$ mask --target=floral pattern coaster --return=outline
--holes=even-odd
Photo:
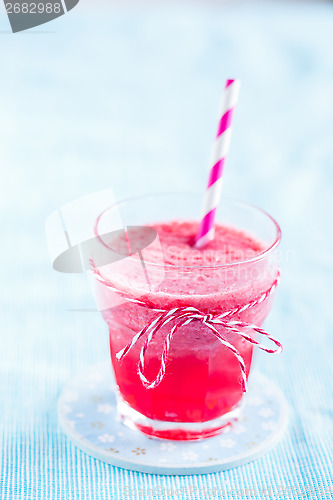
[[[115,385],[110,365],[100,364],[92,367],[69,383],[64,389],[59,399],[58,406],[59,421],[63,430],[75,445],[91,456],[113,465],[132,470],[160,474],[177,475],[208,473],[231,468],[252,461],[277,443],[286,429],[288,420],[288,406],[280,390],[264,376],[258,373],[252,373],[242,418],[226,433],[200,441],[180,442],[151,438],[136,430],[131,430],[119,420],[116,407]]]

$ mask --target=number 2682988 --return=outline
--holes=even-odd
[[[27,3],[6,3],[6,10],[8,14],[44,14],[42,13],[53,14],[51,13],[59,14],[62,12],[61,3],[31,3],[25,2]]]

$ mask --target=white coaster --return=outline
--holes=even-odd
[[[199,441],[186,442],[165,440],[149,437],[137,430],[131,430],[120,421],[116,409],[115,385],[110,365],[100,364],[90,368],[67,385],[60,396],[58,404],[59,421],[64,431],[74,444],[87,454],[110,464],[132,470],[158,474],[176,475],[209,473],[232,468],[250,462],[275,445],[282,437],[288,423],[288,408],[284,397],[274,384],[261,374],[252,373],[242,417],[227,433]]]

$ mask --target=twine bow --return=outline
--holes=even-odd
[[[233,319],[238,314],[252,308],[265,300],[269,295],[273,293],[278,284],[280,275],[278,272],[277,277],[271,287],[258,298],[247,304],[230,310],[218,315],[206,314],[193,307],[184,307],[174,308],[168,311],[157,309],[153,310],[159,312],[158,316],[150,323],[140,330],[127,345],[116,354],[117,360],[122,361],[127,354],[140,338],[148,334],[140,353],[138,367],[138,372],[143,385],[148,389],[156,388],[161,382],[165,376],[167,360],[171,342],[178,329],[195,321],[199,321],[211,330],[212,334],[228,349],[232,352],[237,359],[240,366],[242,377],[242,392],[245,393],[247,389],[246,369],[244,359],[234,345],[233,345],[218,331],[217,326],[220,326],[230,332],[232,332],[266,352],[277,354],[281,353],[283,348],[280,342],[274,338],[261,328],[253,324]],[[148,380],[144,373],[145,369],[145,356],[150,344],[162,327],[173,321],[174,319],[176,322],[167,335],[166,335],[158,373],[153,380]],[[257,333],[266,337],[275,344],[276,348],[270,349],[261,344],[251,337],[250,333]],[[145,303],[137,299],[128,299],[131,301],[145,306]],[[244,332],[245,329],[248,333]]]

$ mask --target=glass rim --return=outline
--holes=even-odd
[[[178,269],[190,270],[193,269],[229,269],[236,266],[254,263],[261,261],[273,252],[277,248],[281,241],[282,232],[280,227],[276,220],[267,212],[256,205],[228,196],[223,196],[223,200],[225,200],[240,206],[253,209],[262,214],[271,221],[276,231],[276,235],[273,243],[264,250],[252,257],[246,259],[230,262],[229,263],[201,265],[179,265],[151,262],[145,260],[145,265],[147,265],[159,268]],[[114,203],[102,211],[98,217],[95,225],[96,235],[101,241],[104,246],[105,244],[98,233],[98,225],[101,218],[106,212],[116,207],[120,207],[134,201],[156,197],[171,196],[202,195],[202,193],[198,191],[175,191],[171,192],[161,192],[139,195],[126,198]],[[131,259],[131,256],[128,256],[129,259],[136,262],[136,259]]]

